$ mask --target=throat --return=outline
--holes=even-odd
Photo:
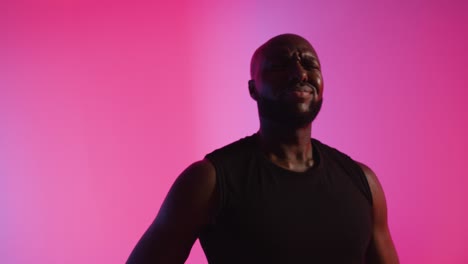
[[[298,172],[303,172],[314,166],[315,162],[314,161],[313,149],[311,139],[311,128],[310,124],[304,127],[292,129],[283,128],[281,129],[273,129],[262,122],[259,132],[257,133],[257,137],[261,150],[272,163],[285,169]]]

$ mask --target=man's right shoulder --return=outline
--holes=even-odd
[[[255,149],[257,140],[256,139],[256,134],[254,134],[243,138],[224,146],[217,149],[207,154],[205,158],[212,162],[215,159],[230,159],[238,157],[246,153],[251,153]]]
[[[213,165],[210,161],[206,159],[202,159],[202,160],[197,161],[188,166],[182,173],[180,176],[183,178],[194,178],[194,180],[198,179],[213,180],[215,179],[215,169]]]

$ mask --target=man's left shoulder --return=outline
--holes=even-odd
[[[380,193],[383,193],[383,189],[378,179],[376,174],[370,167],[363,163],[358,161],[355,161],[359,166],[363,172],[365,176],[370,189],[373,196],[379,195],[378,196],[383,195]]]
[[[355,161],[362,170],[367,178],[376,179],[377,177],[375,173],[370,167],[363,163],[359,161]]]
[[[347,154],[336,148],[323,143],[316,139],[312,139],[313,144],[319,149],[320,153],[328,159],[331,159],[343,169],[350,178],[355,185],[364,195],[371,205],[373,204],[373,194],[376,187],[376,183],[378,183],[375,173],[366,165],[361,162],[357,161],[351,157]]]
[[[313,146],[317,148],[322,154],[325,154],[330,155],[335,158],[344,158],[348,160],[356,162],[347,154],[340,150],[325,143],[324,143],[317,139],[313,138],[311,138]]]

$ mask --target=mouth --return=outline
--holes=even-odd
[[[310,97],[312,93],[307,91],[303,91],[293,90],[295,91],[291,91],[290,93],[297,97],[306,98],[306,97]]]
[[[317,90],[315,87],[309,84],[305,85],[297,85],[287,90],[287,93],[293,96],[293,97],[306,98],[311,97],[311,96],[316,94]]]
[[[307,83],[305,84],[298,84],[294,86],[289,89],[291,91],[296,91],[312,93],[316,91],[316,87],[311,84]]]

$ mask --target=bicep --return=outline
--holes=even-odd
[[[127,263],[183,263],[187,258],[193,244],[197,238],[199,233],[213,217],[217,205],[216,180],[215,171],[210,162],[204,160],[195,163],[188,167],[177,179],[172,186],[163,203],[156,218],[137,244],[130,257]]]
[[[387,205],[383,189],[376,175],[370,168],[360,162],[359,164],[366,176],[372,194],[373,206],[373,219],[372,236],[367,255],[367,263],[382,263],[395,264],[399,263],[397,253],[392,240],[388,225],[387,216]]]

